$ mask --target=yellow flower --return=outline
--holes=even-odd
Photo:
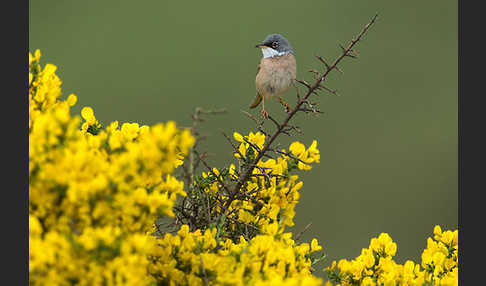
[[[298,158],[300,159],[304,159],[303,155],[305,154],[305,146],[301,143],[296,141],[291,144],[289,148],[290,152]]]
[[[138,136],[139,128],[139,124],[137,123],[123,123],[121,127],[121,132],[124,137],[127,141],[131,141],[132,140]]]
[[[322,246],[318,245],[318,243],[317,239],[313,238],[315,239],[312,239],[311,244],[311,252],[314,252],[322,250]]]
[[[90,107],[84,107],[81,111],[81,115],[84,120],[85,118],[85,120],[88,125],[92,125],[96,122],[96,118],[94,117],[94,113],[92,108]]]
[[[41,53],[39,49],[37,49],[34,54],[35,61],[39,61],[41,56]]]
[[[312,161],[308,163],[316,162],[314,163],[320,163],[320,152],[317,148],[317,141],[315,140],[314,139],[311,145],[308,149],[307,152],[308,150],[309,155],[308,155],[311,160]]]
[[[35,60],[34,55],[33,57],[32,53],[29,52],[29,56],[28,54],[29,58],[29,64],[28,62],[29,66],[32,65],[32,64]]]
[[[278,231],[279,227],[278,228],[278,223],[274,222],[274,223],[267,225],[267,226],[264,231],[267,234],[272,235],[276,235]]]
[[[375,263],[375,258],[372,251],[368,249],[364,248],[362,251],[361,258],[366,268],[372,268]]]
[[[242,135],[236,132],[234,132],[233,135],[234,139],[239,142],[242,143],[244,142],[243,137]]]
[[[42,234],[43,230],[42,231],[42,227],[39,221],[36,216],[29,215],[29,236],[33,236]]]
[[[391,256],[395,256],[397,250],[397,246],[396,243],[392,242],[390,243],[388,243],[385,247],[385,251],[386,255]]]
[[[441,236],[442,232],[441,227],[438,225],[436,225],[433,230],[434,235]]]
[[[447,245],[452,245],[454,239],[454,235],[452,231],[447,231],[443,233],[440,239],[440,241]]]
[[[69,103],[69,106],[73,106],[75,105],[77,101],[77,97],[73,94],[69,95],[69,96],[67,100],[68,105]]]
[[[254,132],[250,132],[248,138],[248,140],[256,145],[260,150],[262,149],[265,142],[265,135],[259,132],[258,132],[254,134],[252,133]]]
[[[376,284],[371,277],[365,277],[362,281],[360,285],[363,286],[375,286]]]

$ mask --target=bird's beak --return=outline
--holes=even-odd
[[[254,47],[259,48],[265,48],[268,47],[264,44],[258,44]]]

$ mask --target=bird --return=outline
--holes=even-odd
[[[292,85],[295,85],[296,73],[296,61],[293,48],[287,39],[280,34],[269,34],[262,43],[256,45],[255,47],[261,49],[263,55],[257,68],[257,72],[255,81],[256,89],[256,96],[250,106],[250,109],[257,107],[261,101],[262,105],[261,115],[263,119],[268,118],[268,114],[265,109],[265,100],[277,97],[282,105],[285,107],[286,112],[291,112],[291,108],[281,97],[289,90]]]

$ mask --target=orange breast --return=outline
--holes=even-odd
[[[289,89],[296,77],[296,63],[295,58],[291,53],[283,56],[271,58],[262,58],[260,65],[260,69],[256,77],[256,88],[258,93],[266,98],[271,98],[275,96],[282,96]]]

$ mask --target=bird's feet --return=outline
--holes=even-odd
[[[286,114],[287,113],[291,113],[292,112],[292,108],[287,104],[284,105],[285,109]]]
[[[280,97],[279,98],[280,103],[284,106],[286,114],[287,113],[288,113],[292,112],[292,108]]]
[[[268,118],[268,113],[264,110],[266,109],[262,109],[261,114],[263,120],[264,120]]]

